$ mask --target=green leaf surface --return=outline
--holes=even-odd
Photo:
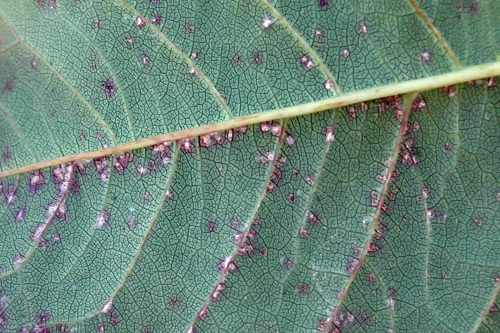
[[[276,1],[180,1],[0,0],[0,176],[0,329],[5,332],[497,332],[499,324],[497,295],[500,289],[500,89],[496,79],[480,73],[498,73],[500,29],[493,19],[500,14],[499,1]],[[264,117],[292,106],[296,111],[262,123]],[[348,105],[353,93],[366,98],[364,102],[327,110],[332,105]],[[163,134],[176,134],[175,141],[158,143]],[[419,87],[420,94],[402,86],[404,81]],[[96,151],[102,155],[92,161],[81,157]],[[63,157],[69,161],[62,165],[50,161]],[[140,144],[152,136],[156,145]]]

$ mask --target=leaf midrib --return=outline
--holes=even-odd
[[[452,72],[434,76],[395,83],[383,86],[352,92],[318,101],[267,111],[252,115],[235,118],[220,122],[193,128],[168,133],[127,143],[104,149],[66,156],[18,168],[0,172],[0,178],[75,161],[86,160],[122,153],[133,150],[148,147],[163,142],[197,137],[201,135],[259,123],[265,121],[277,120],[305,115],[367,101],[415,92],[423,92],[443,87],[491,77],[500,76],[500,62],[491,63],[473,66]]]

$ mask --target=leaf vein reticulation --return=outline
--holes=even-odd
[[[267,189],[268,185],[270,182],[275,168],[280,156],[280,153],[283,147],[286,131],[282,130],[281,136],[275,140],[276,142],[273,150],[274,155],[269,164],[266,177],[261,183],[262,187],[261,193],[257,198],[256,202],[253,206],[254,208],[246,222],[245,228],[242,232],[240,238],[237,242],[237,244],[232,253],[225,259],[226,265],[223,269],[221,276],[214,287],[212,292],[210,293],[201,310],[208,307],[212,302],[212,298],[219,285],[224,283],[229,272],[230,272],[229,263],[233,263],[243,245],[244,245],[250,231],[261,207],[262,202],[268,196]],[[199,318],[197,312],[195,316],[191,321],[187,330],[189,333],[193,328]],[[286,128],[286,119],[284,119],[281,125],[283,129]]]
[[[94,41],[92,40],[76,27],[73,22],[63,15],[62,18],[65,21],[88,43],[94,47],[100,58],[104,59],[105,65],[108,69],[116,89],[120,91],[119,95],[122,100],[124,104],[126,114],[130,132],[133,140],[137,140],[137,135],[134,128],[132,116],[132,112],[130,108],[128,100],[124,90],[119,87],[121,87],[121,83],[118,78],[114,69],[109,62],[109,59],[101,52],[100,48],[96,45]],[[63,82],[65,82],[72,90],[77,91],[68,81],[63,78]],[[116,134],[112,132],[112,131],[108,124],[105,124],[113,134],[114,141],[116,139]],[[86,99],[86,101],[89,106],[92,104]],[[95,108],[91,107],[92,111],[96,112]],[[102,117],[97,118],[102,120]]]
[[[308,194],[306,205],[304,207],[301,221],[298,225],[302,226],[306,225],[307,221],[310,211],[311,206],[319,184],[321,180],[322,172],[324,170],[324,166],[328,153],[335,142],[335,138],[334,140],[328,141],[321,157],[318,169],[313,172],[314,175],[316,175],[316,179],[311,189]],[[292,275],[294,270],[298,269],[302,263],[299,259],[301,255],[296,255],[296,261],[295,266],[290,272],[284,281],[281,286],[281,294],[282,296],[278,308],[277,313],[281,314],[282,307],[283,303],[283,296],[285,292],[284,286],[287,284],[289,279]],[[301,239],[295,235],[293,238],[294,246],[298,253],[300,254]],[[337,121],[337,112],[335,112],[333,118],[333,128],[335,128]]]
[[[0,281],[5,279],[11,275],[16,273],[19,271],[15,269],[13,269],[0,275]],[[2,218],[11,212],[9,210],[6,206],[4,206],[5,210],[2,212],[0,212],[0,218]],[[10,184],[14,184],[17,187],[19,184],[20,180],[20,176],[18,175],[16,175],[15,180],[16,181]]]
[[[336,79],[319,55],[317,53],[304,39],[293,27],[279,11],[276,7],[272,5],[269,1],[265,0],[259,0],[263,5],[267,7],[278,20],[289,32],[299,42],[306,52],[321,70],[324,74],[326,80],[330,80],[333,84],[333,90],[335,94],[340,95],[341,91]]]
[[[323,332],[329,332],[333,324],[334,326],[334,319],[338,314],[350,288],[354,282],[362,265],[367,257],[369,248],[376,231],[380,219],[383,213],[383,208],[387,194],[389,191],[389,187],[393,180],[396,165],[399,159],[399,155],[402,143],[408,127],[408,121],[413,101],[417,95],[416,93],[412,93],[405,96],[404,109],[404,115],[401,121],[399,132],[392,148],[387,171],[387,178],[384,183],[379,196],[375,214],[366,239],[364,248],[356,265],[343,290],[341,291],[337,305],[332,310],[331,315],[325,326]]]
[[[109,135],[112,139],[114,145],[117,145],[116,135],[102,117],[101,113],[96,110],[94,106],[81,94],[79,90],[74,87],[59,71],[40,54],[34,49],[32,45],[25,41],[19,42],[22,43],[28,47],[38,58],[42,60],[45,65],[54,73],[56,77],[62,81],[75,95],[75,98],[77,98],[85,104],[89,108],[93,115],[102,126],[107,130]]]
[[[373,274],[373,275],[380,284],[381,287],[383,288],[384,296],[390,297],[389,288],[386,283],[381,276],[381,275],[378,271],[369,261],[365,261],[363,264],[366,268],[370,270],[371,274]],[[387,303],[387,308],[389,309],[391,325],[391,328],[394,329],[396,328],[395,311],[391,309],[390,305],[388,304]]]
[[[462,64],[445,39],[434,24],[433,24],[429,18],[420,7],[415,0],[407,0],[412,8],[414,9],[417,15],[424,23],[429,29],[438,42],[444,50],[453,65],[457,68],[461,68]]]
[[[226,114],[229,119],[234,118],[234,116],[227,104],[227,103],[215,86],[208,76],[194,63],[188,55],[187,55],[178,47],[160,30],[148,21],[146,17],[145,17],[131,5],[127,2],[123,0],[116,0],[120,3],[131,12],[139,17],[143,18],[144,21],[149,23],[148,25],[163,41],[167,46],[179,56],[195,71],[197,76],[200,77],[207,86],[218,102]]]
[[[35,164],[39,162],[39,158],[31,142],[23,133],[12,117],[10,115],[7,109],[5,108],[0,104],[0,109],[4,115],[5,117],[11,125],[15,133],[19,134],[18,135],[23,141],[26,145],[30,151],[34,159]],[[0,166],[0,171],[1,169],[1,164]]]
[[[159,203],[149,223],[147,230],[144,235],[140,245],[136,252],[124,277],[120,284],[108,298],[112,301],[115,297],[125,285],[127,281],[134,269],[136,265],[138,260],[141,255],[149,237],[150,237],[152,230],[158,221],[158,217],[160,213],[163,208],[165,201],[169,199],[167,194],[171,189],[171,185],[175,177],[177,165],[179,159],[180,149],[176,144],[174,152],[172,156],[169,170],[169,174],[165,182],[165,193],[163,193]],[[93,313],[88,316],[77,321],[78,322],[70,323],[72,324],[86,320],[101,314],[101,308],[99,310]]]
[[[393,79],[397,82],[399,82],[400,81],[398,73],[395,70],[385,59],[383,53],[384,48],[385,49],[386,45],[382,45],[380,46],[375,43],[372,38],[370,34],[365,35],[364,37],[373,49],[377,53],[375,57],[378,61],[379,65],[387,70],[393,75]],[[356,7],[350,3],[353,7],[354,11],[361,17],[359,18],[363,18],[363,13]],[[406,73],[402,72],[404,73],[400,73],[400,75],[406,75]]]
[[[425,217],[426,228],[425,241],[425,252],[424,267],[422,279],[424,283],[424,288],[426,293],[427,301],[427,306],[435,312],[438,313],[438,307],[434,307],[431,297],[429,287],[429,276],[430,254],[430,250],[432,242],[432,222],[430,218],[427,213],[430,208],[428,203],[428,199],[426,195],[421,195],[422,207],[421,216]],[[423,178],[417,165],[413,165],[412,169],[414,172],[414,177],[419,185],[421,192],[426,188]],[[439,316],[435,318],[439,318],[442,323],[446,325],[446,321]]]
[[[496,283],[496,285],[489,302],[487,302],[484,308],[482,315],[479,317],[471,331],[471,333],[475,333],[476,332],[481,328],[481,325],[485,323],[488,315],[490,314],[490,310],[491,308],[494,304],[500,292],[500,283]]]

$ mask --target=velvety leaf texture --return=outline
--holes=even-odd
[[[33,171],[13,173],[0,179],[0,332],[331,332],[500,332],[499,300],[500,276],[500,88],[493,76],[436,89],[370,100],[334,109],[261,122],[257,118],[269,111],[342,98],[347,94],[418,79],[440,77],[470,66],[494,64],[500,54],[500,2],[493,0],[442,0],[186,1],[164,0],[0,0],[0,173],[46,161],[132,143],[138,140],[238,119],[250,119],[237,128],[190,136],[91,160],[81,159]]]

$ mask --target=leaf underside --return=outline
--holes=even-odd
[[[391,97],[326,111],[190,138],[89,161],[79,161],[0,179],[0,332],[471,332],[495,332],[500,328],[497,302],[500,274],[500,91],[495,78],[480,80],[418,94]],[[377,1],[250,2],[246,1],[110,1],[0,0],[0,172],[163,134],[334,97],[363,89],[447,73],[468,66],[493,63],[500,52],[500,28],[493,20],[500,11],[498,1]]]

